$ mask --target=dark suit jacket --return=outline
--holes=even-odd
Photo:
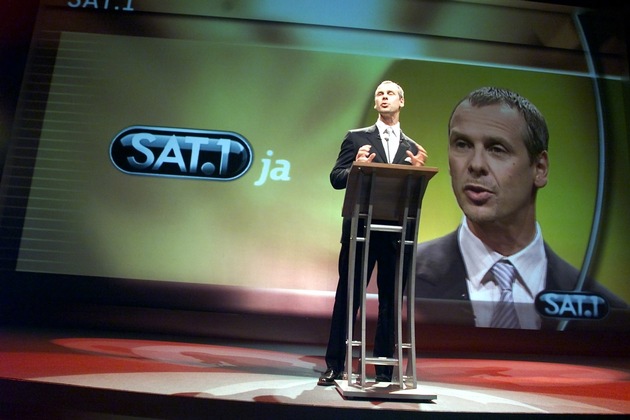
[[[348,131],[341,145],[339,155],[335,164],[330,174],[330,182],[335,189],[342,189],[346,188],[349,172],[358,152],[359,148],[364,145],[371,145],[370,153],[376,153],[373,163],[387,163],[387,158],[378,129],[376,125],[372,126]],[[392,163],[397,164],[405,164],[410,165],[410,162],[406,161],[407,156],[406,151],[411,151],[414,155],[418,153],[418,145],[401,131],[400,134],[400,144]],[[345,219],[343,224],[342,235],[342,241],[349,241],[350,233],[350,219]]]
[[[457,242],[457,230],[448,235],[420,244],[417,251],[416,272],[416,297],[422,299],[444,299],[458,301],[445,304],[440,310],[440,304],[430,305],[431,309],[418,305],[421,313],[424,312],[426,318],[436,321],[438,317],[442,317],[448,322],[463,324],[474,325],[474,316],[466,283],[466,270],[462,254]],[[546,289],[568,291],[573,290],[578,279],[579,271],[561,258],[545,243],[545,250],[548,262],[547,268]],[[627,308],[626,303],[593,280],[588,280],[585,289],[594,292],[598,293],[607,299],[611,307],[622,308]],[[558,321],[543,318],[541,329],[548,329],[556,328]]]

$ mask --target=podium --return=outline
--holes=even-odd
[[[353,398],[432,400],[438,397],[434,394],[420,393],[417,388],[415,334],[415,271],[416,249],[422,200],[429,180],[438,172],[437,168],[390,164],[354,162],[350,170],[342,212],[344,218],[351,218],[350,257],[348,280],[348,292],[346,372],[344,379],[335,381],[337,388],[342,397]],[[398,236],[397,247],[398,253],[395,272],[395,351],[392,358],[366,357],[366,298],[368,257],[371,233],[376,231],[393,233]],[[366,365],[385,365],[393,367],[392,383],[367,382]],[[362,264],[360,287],[361,298],[359,307],[360,317],[360,339],[354,339],[355,314],[353,309],[355,273],[356,264]],[[409,264],[406,292],[406,306],[403,299],[405,263]],[[359,347],[358,373],[353,372],[354,350]],[[406,328],[403,335],[403,304],[406,308]],[[361,255],[357,259],[357,245],[363,243]],[[405,250],[409,250],[409,261],[405,262]],[[402,368],[406,356],[406,371]]]

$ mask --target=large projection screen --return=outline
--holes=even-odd
[[[346,130],[374,124],[373,91],[382,80],[394,80],[405,88],[405,107],[400,117],[403,130],[429,151],[428,165],[440,169],[425,193],[418,241],[422,243],[454,231],[463,219],[451,189],[447,155],[447,123],[454,105],[471,90],[483,86],[506,87],[530,99],[543,113],[550,128],[550,172],[548,185],[539,192],[537,216],[546,242],[567,262],[594,278],[622,301],[630,302],[629,223],[630,156],[628,150],[626,44],[613,33],[589,46],[589,10],[529,2],[369,1],[244,1],[206,2],[46,0],[40,4],[12,134],[6,141],[7,157],[2,178],[2,287],[48,290],[74,299],[211,311],[285,313],[327,317],[336,286],[343,191],[333,190],[328,177]],[[583,322],[589,328],[628,330],[628,309],[620,307],[604,320]],[[451,302],[438,302],[437,313],[449,311]],[[375,299],[375,285],[370,285],[370,301]],[[425,322],[442,322],[438,315]]]

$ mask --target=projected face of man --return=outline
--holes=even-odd
[[[468,101],[464,101],[454,111],[449,126],[449,167],[453,191],[473,233],[498,252],[509,255],[523,248],[532,240],[535,233],[535,199],[537,189],[546,185],[548,168],[547,151],[543,152],[532,163],[524,142],[527,131],[525,120],[517,110],[501,103],[473,107]]]

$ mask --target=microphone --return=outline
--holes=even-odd
[[[385,153],[388,164],[392,162],[391,156],[390,158],[389,143],[390,136],[389,129],[385,129],[383,133],[383,138],[385,141],[387,146],[385,148]]]

